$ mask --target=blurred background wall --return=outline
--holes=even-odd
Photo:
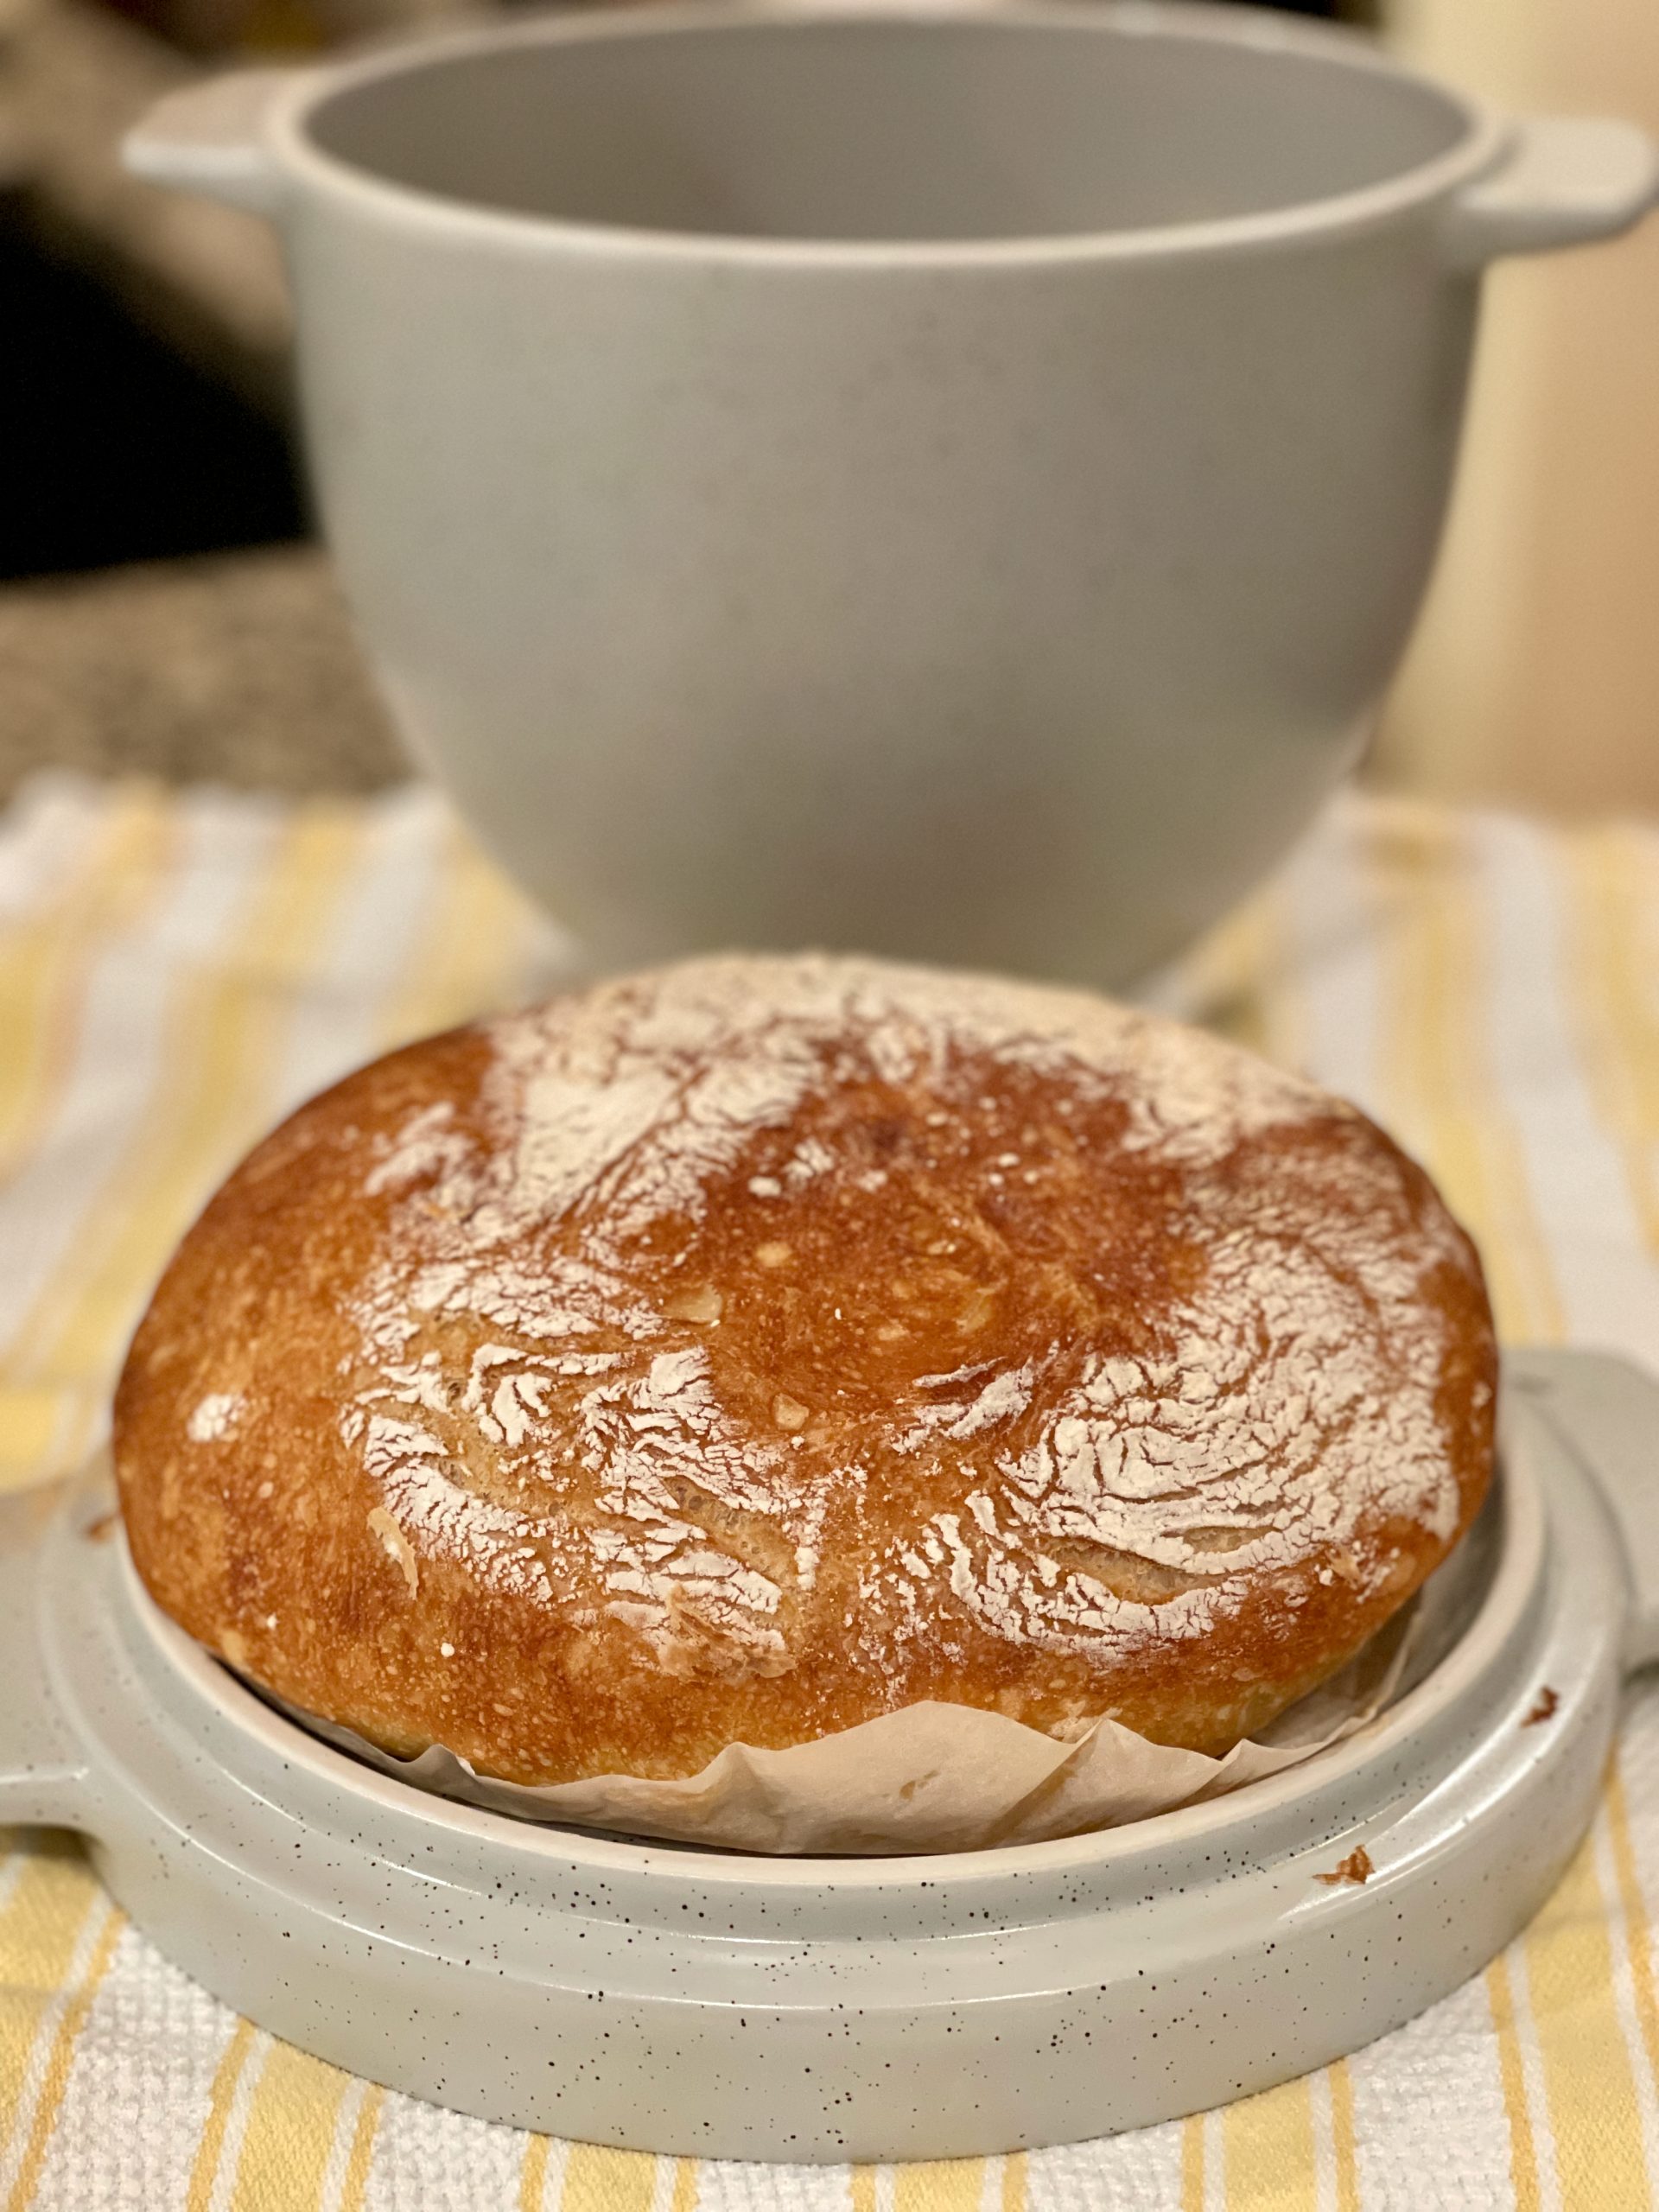
[[[1659,809],[1659,224],[1599,250],[1499,266],[1488,281],[1487,310],[1459,490],[1430,601],[1379,733],[1371,772],[1388,782],[1451,796],[1496,793],[1554,810]],[[1387,35],[1408,57],[1510,109],[1622,113],[1659,135],[1659,7],[1651,0],[1388,0]]]

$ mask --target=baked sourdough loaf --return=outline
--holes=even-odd
[[[1157,1741],[1219,1753],[1340,1667],[1446,1556],[1478,1507],[1491,1467],[1496,1350],[1478,1259],[1424,1174],[1357,1110],[1202,1033],[1074,992],[836,958],[730,958],[649,972],[412,1046],[362,1070],[298,1111],[235,1172],[181,1244],[136,1337],[115,1404],[115,1457],[133,1560],[159,1605],[258,1685],[403,1756],[440,1741],[488,1774],[525,1783],[694,1774],[731,1741],[783,1748],[929,1698],[988,1707],[1065,1738],[1108,1713]]]

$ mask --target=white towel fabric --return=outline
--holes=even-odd
[[[105,1899],[76,1845],[21,1837],[0,1869],[0,2206],[56,2212],[1423,2212],[1453,2207],[1608,2212],[1650,2203],[1659,2176],[1659,2025],[1649,1899],[1659,1897],[1659,1699],[1637,1688],[1595,1830],[1554,1900],[1505,1958],[1418,2022],[1336,2067],[1220,2113],[1083,2147],[946,2165],[804,2170],[636,2158],[490,2127],[352,2081],[240,2023],[169,1967]],[[531,995],[569,969],[570,948],[483,863],[429,791],[307,804],[47,778],[32,785],[0,825],[0,1480],[32,1483],[73,1462],[94,1437],[126,1334],[171,1243],[224,1169],[280,1111],[353,1064],[407,1037]],[[1334,806],[1273,887],[1157,987],[1161,1004],[1221,1027],[1354,1096],[1427,1163],[1483,1245],[1507,1337],[1609,1345],[1659,1369],[1659,833],[1630,824],[1560,832],[1516,819],[1351,797]]]

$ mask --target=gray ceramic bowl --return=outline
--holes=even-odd
[[[1496,120],[1348,35],[1230,7],[818,5],[794,9],[647,8],[517,22],[327,68],[243,76],[169,97],[127,143],[140,173],[267,212],[285,237],[297,302],[307,440],[323,517],[364,635],[407,739],[506,864],[611,963],[720,944],[820,944],[1109,981],[1178,948],[1273,863],[1356,753],[1417,607],[1447,499],[1484,264],[1622,229],[1654,199],[1655,149],[1626,125]]]

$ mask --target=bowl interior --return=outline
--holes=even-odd
[[[1433,86],[1373,63],[1356,41],[1230,11],[1070,7],[982,15],[727,16],[688,10],[619,11],[613,21],[564,22],[374,67],[321,99],[307,120],[313,145],[384,182],[518,215],[662,232],[760,239],[857,242],[1014,240],[1140,232],[1254,216],[1363,191],[1447,155],[1471,130],[1468,113]]]

